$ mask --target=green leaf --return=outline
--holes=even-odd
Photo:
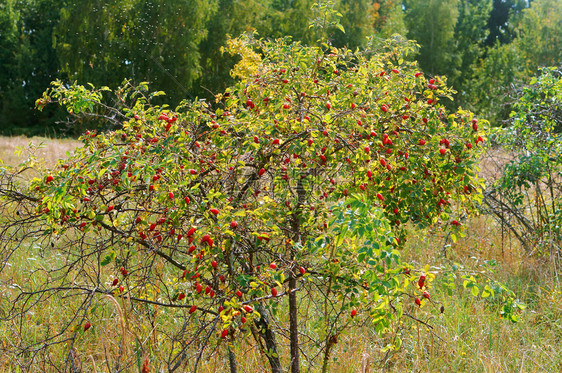
[[[115,259],[116,255],[115,251],[111,250],[104,258],[100,263],[101,266],[105,266],[112,262]]]
[[[481,294],[482,298],[486,298],[492,295],[493,290],[492,290],[487,284]]]
[[[520,302],[516,300],[514,303],[516,307],[520,309],[521,310],[525,309],[526,307],[526,305],[525,304]]]

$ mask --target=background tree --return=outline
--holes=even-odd
[[[17,120],[11,115],[12,109],[19,107],[18,102],[14,102],[14,90],[17,89],[18,73],[19,67],[17,63],[19,34],[18,30],[19,14],[14,8],[14,1],[8,1],[0,4],[0,26],[3,31],[0,35],[0,68],[3,72],[0,76],[0,97],[2,102],[2,106],[0,114],[1,118],[0,125],[4,126],[9,123],[17,123]]]
[[[404,2],[405,10],[405,18],[408,31],[408,38],[415,40],[420,44],[419,54],[417,58],[421,69],[428,74],[434,75],[437,74],[445,75],[453,73],[458,63],[455,57],[455,28],[459,12],[458,9],[459,0],[447,0],[443,1],[433,0],[426,1],[418,0],[410,0]]]
[[[539,68],[551,66],[562,66],[562,4],[560,1],[548,0],[534,0],[529,8],[525,9],[521,12],[521,17],[514,30],[517,36],[514,42],[515,46],[522,55],[522,71],[527,76],[536,74]]]
[[[406,37],[408,31],[406,26],[402,2],[397,0],[381,0],[379,1],[373,1],[371,9],[371,17],[373,20],[373,29],[383,37],[388,38],[395,34],[399,34]]]
[[[199,43],[207,36],[206,23],[208,19],[216,10],[216,2],[193,0],[171,1],[160,0],[140,1],[118,1],[108,0],[100,3],[87,0],[82,0],[71,3],[61,11],[61,19],[54,34],[62,68],[69,81],[88,82],[98,85],[105,84],[111,87],[117,87],[127,76],[137,82],[148,81],[168,92],[170,103],[176,104],[189,93],[193,82],[201,73],[199,61]]]
[[[116,87],[127,77],[137,82],[150,81],[153,87],[167,92],[170,104],[175,105],[184,97],[204,97],[209,99],[233,82],[229,73],[237,58],[221,53],[228,39],[254,30],[262,37],[291,37],[308,45],[315,45],[319,38],[308,30],[310,21],[321,16],[314,8],[314,0],[220,1],[183,0],[179,1],[160,0],[92,1],[9,0],[3,3],[0,12],[6,31],[1,35],[3,47],[0,93],[2,100],[0,131],[13,134],[22,133],[61,132],[68,124],[59,122],[63,116],[50,107],[43,113],[34,112],[31,105],[52,79],[63,78],[68,83],[75,81]],[[509,110],[500,110],[503,92],[517,80],[527,81],[542,66],[557,65],[560,60],[560,4],[555,1],[496,0],[466,0],[429,1],[407,0],[353,1],[340,0],[331,2],[342,16],[341,20],[345,33],[334,27],[323,31],[336,46],[346,46],[352,49],[365,43],[365,36],[374,33],[386,38],[398,33],[417,41],[421,48],[417,58],[423,70],[430,75],[447,76],[451,84],[458,92],[454,105],[462,105],[489,116],[495,125],[506,119]],[[489,77],[484,74],[496,71],[503,74]],[[66,133],[78,134],[82,129],[76,128]],[[495,43],[509,47],[497,47]]]
[[[508,44],[502,45],[498,43],[492,48],[487,49],[485,59],[480,60],[478,65],[476,66],[474,75],[470,82],[466,84],[464,94],[468,107],[478,112],[483,116],[489,119],[494,126],[501,126],[503,122],[508,116],[511,110],[509,106],[509,97],[512,84],[519,84],[522,75],[519,68],[521,65],[521,56],[513,44]]]
[[[489,35],[486,40],[486,44],[489,46],[493,46],[497,43],[504,44],[508,44],[514,39],[515,35],[511,26],[516,20],[520,11],[528,7],[531,0],[493,0],[493,5],[488,22]]]
[[[51,81],[59,77],[58,64],[58,56],[52,45],[51,35],[58,21],[58,13],[65,1],[43,0],[31,2],[11,0],[0,4],[0,20],[3,32],[0,36],[1,51],[0,60],[1,69],[0,78],[0,98],[2,103],[0,109],[0,131],[18,135],[30,129],[33,133],[52,134],[47,128],[57,116],[55,108],[49,108],[45,113],[40,113],[33,109],[34,103]]]
[[[340,22],[345,32],[338,30],[334,30],[333,41],[333,45],[339,47],[344,46],[353,50],[360,46],[364,46],[367,41],[367,37],[373,33],[373,24],[371,8],[372,4],[371,0],[339,0],[338,9],[342,15]]]
[[[291,36],[294,40],[298,40],[310,44],[316,42],[312,36],[314,32],[310,32],[309,26],[311,19],[314,15],[312,9],[315,1],[311,0],[297,0],[293,1],[283,0],[276,0],[271,2],[271,6],[265,11],[265,23],[262,31],[258,30],[261,35],[277,38],[287,36]]]
[[[470,89],[469,83],[475,76],[475,70],[479,60],[483,58],[485,51],[484,43],[488,35],[488,31],[486,26],[492,6],[491,0],[467,0],[458,2],[458,18],[455,26],[454,37],[455,46],[454,55],[455,62],[449,70],[447,74],[449,81],[453,88],[459,92],[457,99],[462,106],[469,100],[462,94]]]
[[[472,81],[465,85],[470,107],[491,120],[494,125],[501,125],[508,122],[513,100],[510,96],[513,90],[512,86],[523,86],[535,76],[539,68],[552,65],[559,66],[562,62],[562,57],[560,51],[562,44],[562,32],[560,20],[562,16],[562,5],[558,2],[538,0],[532,2],[530,8],[521,11],[513,21],[510,29],[517,37],[509,44],[497,44],[487,49],[483,58],[479,61]]]

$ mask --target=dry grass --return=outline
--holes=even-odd
[[[487,149],[483,155],[479,165],[480,171],[479,175],[483,178],[488,181],[497,179],[503,172],[505,166],[515,158],[515,152],[510,153],[503,149],[498,148],[496,149]]]
[[[369,325],[343,333],[333,351],[334,360],[329,369],[333,373],[390,371],[395,372],[440,372],[444,371],[469,372],[562,372],[562,354],[558,351],[562,337],[562,295],[559,281],[547,260],[528,257],[518,244],[489,217],[482,216],[466,222],[466,236],[454,243],[441,233],[412,231],[409,240],[409,246],[403,253],[404,259],[418,266],[458,263],[470,270],[479,270],[482,261],[493,259],[499,262],[493,277],[506,284],[528,307],[520,316],[520,321],[517,325],[499,318],[498,306],[493,300],[474,297],[460,285],[450,295],[437,281],[431,290],[434,300],[445,306],[444,314],[435,311],[430,303],[420,310],[412,309],[413,313],[433,326],[433,331],[406,318],[397,326],[404,344],[400,349],[391,353],[380,352],[384,344]],[[123,301],[106,297],[98,300],[102,311],[90,333],[83,335],[77,354],[85,371],[105,371],[106,367],[98,365],[94,369],[93,361],[110,361],[121,350],[124,361],[134,361],[138,340],[142,345],[143,357],[150,361],[151,373],[164,368],[158,364],[166,358],[160,334],[173,319],[162,314],[158,316],[159,331],[147,329],[150,320],[144,319]],[[31,140],[36,144],[43,141],[47,144],[36,155],[44,157],[46,165],[53,165],[57,159],[81,144],[77,141],[0,137],[0,157],[6,164],[14,165],[25,159],[14,155],[17,146],[26,146]],[[233,348],[238,359],[238,372],[269,372],[267,361],[258,350],[249,345],[236,344]],[[227,346],[222,345],[200,365],[200,372],[228,372]],[[57,302],[45,302],[43,315],[30,316],[38,326],[49,322],[56,326],[65,310]],[[495,173],[498,165],[510,160],[509,154],[499,153],[482,162],[482,176],[488,177]],[[288,345],[280,338],[280,352],[284,366],[288,366]],[[65,354],[62,348],[50,356],[55,361]],[[0,358],[0,372],[10,368]],[[13,268],[12,278],[18,279],[17,269]],[[27,252],[21,259],[21,264],[26,264]]]
[[[501,319],[494,301],[471,296],[469,291],[458,287],[450,297],[438,284],[432,293],[445,307],[446,313],[431,321],[435,335],[421,327],[421,338],[418,339],[415,324],[410,331],[410,335],[397,356],[393,371],[420,371],[437,372],[442,371],[477,372],[562,372],[562,357],[557,351],[557,345],[562,339],[562,306],[558,300],[561,293],[561,287],[549,261],[528,257],[515,240],[510,240],[506,233],[503,238],[500,229],[490,217],[482,216],[467,222],[466,236],[455,243],[447,242],[439,235],[422,234],[417,242],[404,255],[405,259],[420,263],[459,263],[468,269],[478,270],[482,261],[493,259],[499,262],[493,278],[504,283],[527,305],[527,309],[519,315],[519,322],[515,324]],[[447,258],[443,258],[445,243],[450,245],[447,249]]]
[[[33,153],[38,159],[42,160],[47,167],[55,165],[58,159],[66,157],[66,152],[71,152],[83,144],[79,141],[70,139],[59,139],[55,140],[42,137],[37,137],[29,138],[21,136],[15,137],[10,137],[0,136],[0,161],[9,166],[16,166],[28,158]],[[36,146],[45,145],[34,152],[29,149],[30,143]],[[18,149],[23,149],[18,156]]]

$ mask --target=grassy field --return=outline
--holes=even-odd
[[[68,139],[60,139],[54,140],[42,137],[37,137],[29,138],[20,136],[16,137],[8,137],[0,136],[0,161],[7,165],[14,166],[26,160],[29,156],[34,155],[40,161],[47,166],[53,166],[57,160],[66,156],[66,152],[71,152],[77,147],[82,145],[79,141]],[[38,148],[34,151],[30,150],[29,145],[31,144]]]
[[[518,314],[519,322],[513,323],[499,317],[499,307],[494,300],[471,296],[470,291],[458,286],[448,295],[448,288],[437,280],[431,294],[444,307],[445,313],[428,312],[424,319],[433,329],[406,319],[396,327],[404,343],[398,351],[381,352],[386,342],[378,337],[368,325],[340,336],[333,352],[334,361],[329,372],[374,372],[378,371],[401,372],[562,372],[562,355],[559,350],[562,339],[562,294],[557,272],[548,258],[530,257],[488,216],[479,216],[467,222],[466,236],[453,243],[439,232],[415,230],[411,232],[408,246],[402,254],[405,260],[419,267],[432,266],[432,271],[438,274],[444,269],[456,263],[467,271],[482,271],[484,260],[496,260],[497,266],[489,275],[513,291],[526,308]],[[102,311],[91,334],[83,334],[76,348],[83,371],[107,371],[107,366],[96,366],[94,361],[109,359],[120,351],[123,361],[148,360],[152,372],[164,371],[159,362],[166,357],[162,355],[166,348],[160,341],[165,332],[167,323],[174,323],[173,317],[162,315],[152,320],[134,311],[126,302],[107,297],[99,300]],[[4,138],[0,139],[0,159],[6,164],[14,165],[22,161],[28,153],[17,156],[13,154],[17,147],[44,142],[45,146],[36,153],[49,167],[80,143],[70,140]],[[48,326],[56,328],[65,314],[72,313],[74,305],[64,304],[53,298],[44,302],[40,313],[29,314],[28,318],[38,336]],[[41,256],[32,249],[19,253],[11,259],[11,266],[0,273],[3,278],[14,282],[30,280],[18,268],[34,266],[41,267],[41,260],[57,260],[55,256]],[[234,351],[238,358],[239,372],[268,372],[267,360],[252,346],[237,345]],[[202,363],[201,372],[228,372],[226,350],[223,346]],[[17,336],[17,324],[0,324],[0,346],[7,347],[18,337],[33,341],[34,335]],[[496,159],[483,160],[482,170],[489,175],[494,174],[499,154]],[[65,350],[61,345],[51,351],[53,362],[64,357]],[[12,362],[0,356],[0,372],[11,371]],[[288,345],[280,342],[282,362],[287,366]],[[4,281],[0,281],[0,299],[9,292]],[[152,331],[145,329],[157,320],[160,325]],[[143,356],[136,355],[135,348],[142,343]],[[37,367],[32,371],[50,371]]]

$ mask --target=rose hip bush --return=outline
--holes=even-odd
[[[431,296],[432,275],[400,261],[400,250],[406,241],[405,225],[429,226],[437,223],[457,234],[462,231],[461,217],[470,213],[481,192],[474,168],[486,123],[465,110],[449,114],[440,103],[452,93],[441,77],[426,78],[407,57],[415,46],[391,41],[354,52],[344,49],[309,47],[286,41],[252,41],[238,38],[232,48],[243,55],[236,69],[240,83],[216,96],[216,102],[185,101],[175,109],[151,104],[146,84],[135,87],[129,83],[113,93],[119,109],[105,103],[110,90],[55,83],[37,103],[40,108],[52,101],[65,106],[71,115],[122,118],[122,129],[108,133],[86,132],[81,139],[85,146],[31,182],[28,189],[16,192],[12,179],[3,186],[3,207],[19,213],[10,215],[1,234],[3,271],[13,252],[33,245],[50,261],[29,273],[28,281],[12,288],[7,299],[11,308],[2,318],[18,320],[54,296],[70,310],[56,330],[30,325],[21,326],[37,338],[23,338],[9,350],[27,362],[76,366],[81,347],[107,313],[102,306],[107,297],[126,301],[140,320],[142,314],[154,324],[134,326],[138,352],[128,357],[114,345],[100,362],[111,353],[122,357],[121,367],[140,364],[138,356],[147,353],[140,341],[155,338],[157,348],[166,351],[156,369],[196,371],[202,357],[220,350],[229,354],[231,367],[235,365],[234,347],[241,343],[257,344],[275,373],[290,365],[292,373],[300,371],[301,348],[312,349],[305,363],[327,370],[331,349],[342,331],[369,323],[383,337],[404,317],[439,309]],[[55,363],[40,352],[61,344],[66,357]],[[396,334],[388,338],[389,348],[401,345]],[[290,344],[290,358],[280,354],[280,346]]]

